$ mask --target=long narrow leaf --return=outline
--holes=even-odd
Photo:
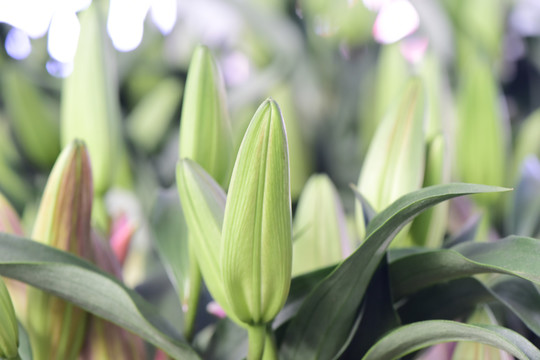
[[[407,223],[424,210],[445,200],[462,195],[487,192],[506,191],[502,188],[469,184],[446,184],[427,188],[405,195],[375,217],[370,223],[367,229],[366,241],[334,271],[313,290],[303,304],[287,329],[285,340],[281,348],[281,354],[284,359],[325,359],[332,358],[341,348],[350,331],[354,317],[363,298],[368,284],[392,239]]]
[[[420,349],[439,343],[459,341],[473,341],[496,347],[509,353],[521,360],[540,359],[540,351],[525,338],[511,330],[493,325],[472,325],[442,320],[431,320],[407,325],[393,331],[377,342],[362,359],[367,360],[396,359]]]
[[[396,299],[413,293],[423,288],[437,283],[482,273],[498,273],[511,275],[523,278],[540,285],[540,263],[537,258],[540,253],[540,241],[536,239],[512,236],[493,243],[466,243],[458,246],[451,250],[438,250],[417,254],[402,258],[391,264],[390,273],[393,291]]]
[[[42,244],[14,236],[1,233],[0,238],[0,275],[22,281],[38,288],[49,292],[75,304],[83,309],[112,322],[131,331],[176,358],[185,359],[199,359],[197,355],[184,341],[172,339],[176,336],[171,325],[161,318],[151,306],[137,294],[120,283],[116,279],[100,270],[93,265],[77,257]]]

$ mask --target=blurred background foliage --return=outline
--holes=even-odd
[[[0,53],[0,189],[19,212],[25,224],[32,224],[47,176],[62,146],[75,136],[86,139],[93,164],[95,194],[93,222],[103,235],[109,234],[117,218],[127,218],[135,230],[124,268],[126,283],[136,287],[173,319],[180,316],[177,296],[171,293],[166,271],[178,280],[186,270],[186,253],[176,239],[185,237],[185,224],[174,215],[181,211],[174,183],[183,90],[191,57],[197,44],[205,44],[215,56],[225,82],[234,146],[237,150],[251,116],[264,99],[271,96],[279,103],[286,123],[290,152],[291,188],[294,208],[309,177],[318,172],[327,176],[312,179],[309,191],[324,194],[340,215],[336,221],[320,232],[340,232],[340,217],[346,220],[348,231],[333,257],[343,256],[362,239],[362,219],[354,221],[355,197],[348,184],[354,184],[377,212],[404,193],[429,185],[457,181],[516,187],[512,195],[487,195],[441,205],[414,222],[399,244],[440,246],[445,238],[455,238],[465,229],[475,227],[479,240],[512,234],[540,236],[540,2],[533,0],[386,0],[308,0],[286,1],[198,0],[130,2],[94,0],[89,10],[87,0],[68,9],[67,3],[21,1],[22,6],[0,8],[0,39],[5,46]],[[39,12],[50,14],[44,31],[33,33],[17,17],[30,18]],[[164,268],[155,248],[178,257],[178,268]],[[410,112],[417,113],[413,126],[402,128],[392,123]],[[118,29],[123,27],[133,36],[124,40]],[[416,86],[421,101],[406,91]],[[381,202],[370,197],[377,192],[383,194]],[[302,237],[301,218],[294,223]],[[182,293],[182,283],[174,283],[177,292]],[[375,173],[381,181],[369,183]],[[409,78],[416,78],[417,85],[409,85]],[[205,293],[200,307],[210,300]],[[114,23],[123,17],[125,24]]]

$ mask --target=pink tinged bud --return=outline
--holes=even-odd
[[[146,354],[143,341],[135,335],[125,330],[118,326],[97,317],[92,317],[89,321],[89,328],[82,351],[78,360],[145,360]]]
[[[76,140],[65,147],[55,163],[45,188],[34,226],[32,238],[43,243],[88,259],[92,258],[90,243],[89,239],[93,192],[92,174],[89,156],[86,147],[82,141]]]
[[[225,318],[227,315],[225,311],[217,302],[213,301],[212,301],[208,303],[206,307],[207,312],[219,318]]]
[[[127,255],[128,250],[133,236],[136,230],[136,226],[131,222],[125,214],[121,214],[120,216],[113,220],[113,222],[110,237],[110,244],[113,251],[120,263],[123,264]]]
[[[90,239],[90,221],[92,206],[93,190],[90,162],[86,147],[83,142],[77,140],[72,142],[62,151],[55,164],[47,182],[35,222],[32,238],[43,243],[88,259],[93,259]],[[83,343],[86,326],[87,313],[71,304],[45,292],[29,287],[27,312],[28,320],[27,326],[33,350],[35,360],[66,359],[75,359],[79,352]]]
[[[396,42],[413,33],[418,29],[420,21],[419,15],[413,5],[408,0],[396,0],[387,2],[381,7],[374,24],[373,31],[373,35],[376,41],[384,44],[388,44]]]
[[[169,358],[165,352],[161,350],[158,349],[155,354],[154,359],[155,360],[168,360]]]
[[[16,212],[11,205],[4,196],[0,192],[0,232],[3,232],[22,236],[24,233],[21,225],[20,220]]]

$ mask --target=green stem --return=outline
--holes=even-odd
[[[270,326],[268,326],[266,331],[265,340],[264,352],[263,356],[263,360],[278,360],[278,355],[276,346],[273,332],[272,331]]]
[[[266,325],[253,325],[248,327],[248,338],[249,344],[247,360],[261,360],[265,349],[266,329]]]
[[[189,263],[189,288],[187,296],[187,308],[184,320],[184,337],[190,342],[193,337],[196,317],[200,294],[202,279],[199,266],[191,244],[193,240],[190,235],[188,239]]]

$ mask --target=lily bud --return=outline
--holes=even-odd
[[[0,232],[6,232],[4,233],[14,234],[22,236],[23,234],[23,230],[21,225],[20,220],[16,212],[6,198],[0,192]]]
[[[230,306],[235,315],[246,324],[263,324],[272,320],[282,308],[289,291],[291,276],[292,250],[291,209],[287,139],[284,124],[279,107],[273,100],[266,100],[258,109],[251,121],[240,147],[232,175],[225,211],[222,232],[222,268],[224,288]]]
[[[2,80],[4,100],[10,124],[16,139],[26,157],[35,165],[43,169],[50,169],[60,151],[59,125],[52,107],[47,103],[44,94],[29,80],[28,75],[18,67],[11,66],[3,70]]]
[[[417,79],[412,79],[408,83],[397,102],[391,107],[378,127],[363,164],[358,183],[358,190],[364,196],[375,211],[381,211],[401,196],[421,187],[424,174],[425,162],[425,145],[424,130],[425,108],[425,97],[422,83]],[[403,230],[400,237],[394,241],[393,245],[403,246],[404,235],[409,230]],[[360,227],[363,215],[357,202],[357,223]]]
[[[18,357],[18,345],[19,341],[18,336],[18,325],[12,301],[7,289],[1,277],[0,278],[0,356],[1,359],[13,359]]]
[[[63,146],[75,139],[83,139],[86,143],[93,162],[96,196],[103,194],[108,189],[113,177],[113,172],[117,167],[121,139],[119,131],[119,111],[118,91],[114,72],[112,50],[108,40],[99,3],[92,3],[89,8],[79,14],[81,26],[78,46],[74,61],[72,74],[64,80],[62,91],[61,108],[61,138]]]
[[[224,84],[219,70],[208,48],[200,45],[195,51],[189,68],[184,96],[179,139],[179,159],[189,158],[201,165],[222,187],[226,188],[228,184],[232,158],[232,138],[227,109]]]
[[[90,235],[90,220],[93,194],[90,162],[85,145],[80,141],[74,141],[63,150],[56,162],[47,182],[35,222],[32,238],[43,243],[86,258],[92,258]],[[81,347],[85,330],[86,312],[63,300],[34,288],[29,288],[28,299],[28,331],[34,351],[34,359],[73,359],[77,357]]]
[[[4,196],[0,192],[0,232],[1,232],[23,236],[24,234],[20,220],[16,212]],[[26,291],[26,284],[12,279],[4,279],[6,285],[13,300],[13,304],[18,315],[22,322],[25,320],[25,316],[27,300]]]
[[[347,255],[350,243],[348,236],[344,211],[338,194],[331,180],[325,175],[312,175],[308,181],[300,198],[294,221],[294,233],[298,234],[293,246],[293,274],[296,275],[304,273],[337,263]]]

